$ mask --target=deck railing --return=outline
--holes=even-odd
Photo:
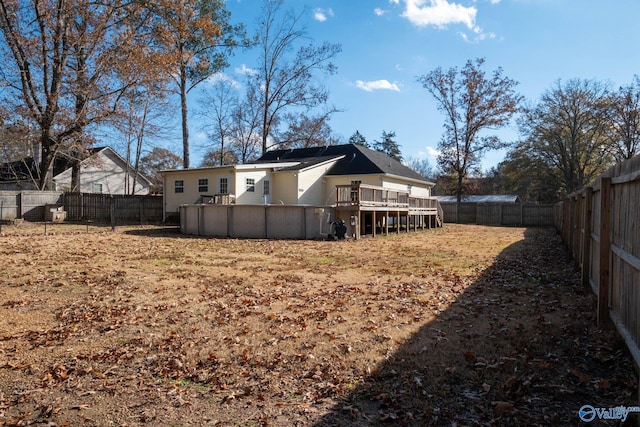
[[[410,192],[363,184],[354,184],[352,185],[337,185],[336,190],[337,197],[336,202],[336,207],[382,207],[406,209],[415,214],[437,214],[441,219],[443,216],[443,211],[437,199],[429,197],[423,197],[411,196]]]
[[[216,194],[212,196],[204,195],[200,196],[200,204],[207,204],[228,205],[235,204],[235,195],[224,193],[226,194]]]
[[[409,208],[409,193],[365,184],[355,184],[353,185],[337,185],[337,207],[350,206],[373,207],[394,207]]]

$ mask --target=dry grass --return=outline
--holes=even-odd
[[[0,239],[3,264],[0,285],[0,425],[301,425],[372,425],[388,423],[409,425],[576,424],[578,408],[584,404],[611,406],[632,404],[636,382],[628,355],[614,333],[593,328],[592,296],[580,288],[552,230],[448,225],[444,229],[343,242],[206,239],[185,237],[174,230],[150,227],[107,229],[65,225],[49,226],[45,237],[42,225],[4,227]]]

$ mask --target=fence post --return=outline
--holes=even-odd
[[[145,221],[144,214],[144,200],[141,196],[137,198],[138,202],[138,206],[139,220],[140,225],[143,225]]]
[[[579,192],[575,194],[575,213],[574,228],[573,241],[572,243],[573,247],[572,251],[574,260],[574,267],[577,271],[580,267],[581,257],[581,250],[580,241],[582,230],[583,209],[582,204],[582,197]]]
[[[611,246],[610,242],[611,222],[611,177],[601,177],[600,200],[600,222],[599,226],[600,242],[599,265],[598,302],[598,307],[597,320],[598,326],[603,326],[609,319],[609,300],[610,278],[610,258]]]
[[[23,193],[22,191],[17,194],[17,207],[16,212],[18,220],[23,218]]]
[[[109,199],[110,201],[109,206],[110,204],[110,213],[111,225],[112,231],[115,231],[115,221],[116,223],[115,216],[115,207],[114,198],[112,194]]]
[[[593,193],[593,187],[586,187],[585,190],[584,202],[583,231],[582,262],[581,278],[582,284],[585,288],[590,288],[591,257],[592,225],[593,205],[592,207]]]
[[[520,205],[520,225],[521,227],[524,226],[524,204],[521,200]]]

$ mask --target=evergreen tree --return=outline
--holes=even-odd
[[[398,143],[394,139],[396,135],[395,131],[388,132],[384,131],[382,133],[382,137],[380,141],[374,141],[374,145],[373,148],[377,151],[383,152],[390,157],[400,162],[403,160],[400,149]]]
[[[364,136],[357,130],[356,131],[349,139],[348,142],[351,144],[361,145],[366,147],[370,147]]]

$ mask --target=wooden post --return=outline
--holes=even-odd
[[[389,212],[388,209],[385,213],[385,235],[388,236],[389,232],[389,224],[388,226],[389,220]]]
[[[375,237],[376,235],[376,228],[377,222],[376,224],[377,210],[376,212],[375,210],[371,212],[372,222],[372,236]]]
[[[110,201],[109,205],[110,209],[110,215],[111,225],[112,231],[115,231],[115,221],[116,223],[115,214],[115,207],[114,198],[112,194],[109,199]]]
[[[586,187],[585,190],[583,224],[583,231],[582,262],[581,278],[582,284],[586,289],[590,287],[591,257],[592,226],[591,225],[593,213],[592,201],[593,199],[593,187]]]
[[[524,226],[524,204],[521,200],[520,205],[520,226]]]
[[[610,278],[610,261],[611,245],[610,241],[611,225],[611,177],[601,177],[600,200],[600,226],[599,224],[600,244],[599,262],[598,305],[597,322],[598,326],[602,326],[610,320],[609,315],[609,300]]]
[[[137,197],[138,203],[138,207],[139,219],[140,225],[143,225],[144,223],[144,217],[143,198],[141,197]]]
[[[573,247],[572,251],[574,260],[574,267],[577,271],[580,267],[581,255],[580,239],[582,231],[582,227],[581,226],[583,217],[583,213],[582,198],[580,194],[576,192],[575,199],[575,205],[576,205],[574,222]]]

